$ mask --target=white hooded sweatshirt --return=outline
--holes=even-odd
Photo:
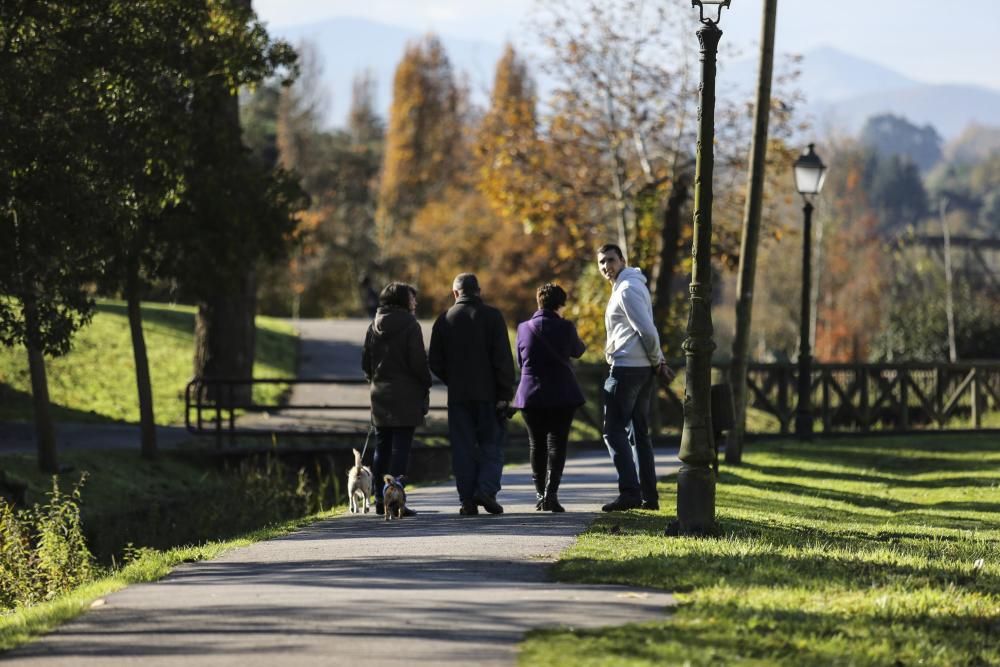
[[[606,360],[612,367],[646,367],[657,366],[663,359],[658,333],[653,320],[651,298],[646,285],[646,279],[638,268],[626,267],[617,276],[605,313],[607,340],[605,351]]]

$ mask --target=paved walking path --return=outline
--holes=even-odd
[[[357,665],[367,667],[410,665],[514,665],[517,644],[528,629],[551,626],[594,627],[662,618],[673,601],[669,593],[610,586],[556,584],[549,581],[548,566],[594,518],[600,504],[615,494],[613,468],[605,453],[588,453],[570,460],[561,497],[569,512],[562,514],[536,512],[527,467],[508,468],[500,498],[508,511],[501,516],[460,517],[451,483],[411,490],[410,505],[420,513],[417,517],[387,523],[373,514],[343,516],[315,524],[285,537],[235,550],[214,561],[181,566],[161,582],[134,586],[107,597],[106,602],[40,640],[2,657],[12,665],[231,665],[243,667],[283,664]],[[677,462],[672,452],[658,455],[659,474],[671,471]]]
[[[249,414],[238,419],[241,427],[272,429],[279,432],[286,429],[305,430],[365,430],[370,415],[367,407],[355,410],[296,410],[295,405],[340,405],[367,406],[369,402],[369,387],[364,384],[349,385],[307,384],[294,385],[286,408],[267,414]],[[308,319],[289,321],[299,332],[299,379],[314,380],[334,377],[341,378],[365,379],[361,367],[362,347],[370,319],[353,318],[336,320]],[[431,389],[431,406],[442,407],[446,405],[446,388],[438,383]],[[429,346],[432,321],[421,321],[425,347]],[[443,412],[431,411],[431,419],[443,419]]]

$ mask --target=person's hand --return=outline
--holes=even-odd
[[[662,383],[668,385],[675,379],[676,375],[675,371],[664,361],[662,361],[657,368],[656,373]]]

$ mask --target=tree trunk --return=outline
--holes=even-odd
[[[200,303],[196,319],[194,372],[195,376],[207,379],[232,379],[247,380],[252,378],[255,347],[256,272],[250,269],[232,291],[214,296]],[[251,396],[251,384],[241,384],[222,388],[218,391],[210,390],[207,395],[209,400],[218,401],[225,405],[249,404]]]
[[[144,337],[141,314],[137,268],[132,268],[127,279],[125,291],[135,366],[137,390],[140,413],[141,454],[144,459],[154,459],[157,455],[157,447],[153,399],[147,352]]]
[[[672,298],[671,287],[678,255],[682,226],[684,222],[683,209],[689,197],[690,187],[690,175],[685,172],[678,175],[673,184],[664,210],[659,257],[657,262],[658,268],[654,283],[653,298],[653,315],[657,328],[662,330],[669,315]]]
[[[256,271],[251,268],[235,280],[231,290],[221,286],[212,294],[200,302],[196,318],[195,338],[194,376],[207,379],[252,379],[255,348],[255,318],[257,301],[256,286]],[[224,87],[219,87],[215,110],[227,134],[237,144],[242,146],[238,97],[229,93]],[[246,384],[221,387],[210,387],[207,398],[227,406],[251,403],[252,385]],[[229,0],[234,7],[252,9],[252,0]]]
[[[736,464],[741,462],[745,424],[750,337],[754,288],[765,170],[773,64],[774,38],[777,0],[764,0],[761,47],[755,117],[755,126],[751,149],[751,159],[748,176],[747,197],[742,233],[736,308],[736,330],[733,343],[729,382],[732,386],[735,411],[735,424],[727,440],[725,458],[727,463]]]
[[[54,474],[59,472],[55,434],[51,412],[44,355],[39,340],[39,325],[36,305],[30,298],[23,301],[27,332],[26,341],[32,390],[32,397],[39,467],[42,472]]]

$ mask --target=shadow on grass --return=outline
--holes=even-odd
[[[608,657],[608,661],[593,664],[676,664],[713,665],[759,659],[765,664],[823,665],[836,664],[963,664],[976,665],[997,664],[996,618],[967,614],[946,615],[929,618],[923,614],[893,616],[884,618],[831,611],[817,612],[783,609],[756,609],[700,602],[697,615],[682,614],[666,623],[638,624],[599,630],[539,630],[531,632],[522,654],[522,664],[559,664],[557,656],[570,654]]]
[[[258,326],[256,334],[256,363],[287,370],[289,375],[295,375],[295,355],[289,356],[288,351],[297,349],[294,343],[298,338],[294,332],[277,331]],[[142,309],[143,322],[145,326],[153,326],[174,331],[186,338],[193,339],[195,327],[195,311],[176,309],[160,304],[143,304]],[[112,314],[128,319],[127,307],[126,303],[102,302],[96,305],[96,312]]]
[[[806,547],[810,536],[794,528],[767,527],[751,521],[725,520],[723,530],[745,544],[737,545],[726,539],[707,544],[708,549],[691,549],[676,553],[669,551],[613,560],[583,557],[568,558],[557,563],[554,570],[557,580],[580,581],[591,583],[616,583],[665,589],[682,593],[711,587],[724,582],[740,588],[760,588],[814,591],[834,590],[863,592],[874,587],[904,585],[909,589],[969,586],[982,593],[1000,594],[1000,577],[971,570],[972,556],[951,560],[941,558],[941,544],[921,544],[916,536],[895,541],[890,552],[885,539],[874,536],[831,537],[817,534],[814,547],[795,555],[795,550]],[[662,534],[664,521],[642,517],[621,533]],[[912,560],[928,558],[927,565],[914,566],[901,561]],[[968,550],[952,545],[950,551],[963,552]],[[740,547],[754,541],[749,550]]]
[[[792,466],[776,465],[761,465],[744,462],[735,470],[744,469],[751,470],[773,477],[794,477],[821,480],[883,484],[894,487],[917,488],[957,488],[973,486],[991,486],[997,483],[995,478],[966,476],[923,480],[881,475],[874,472],[852,473],[841,471],[818,470]],[[970,466],[969,470],[981,470],[983,466]]]
[[[1000,457],[996,435],[957,435],[945,433],[863,440],[867,444],[852,444],[848,441],[817,440],[811,443],[794,442],[776,442],[758,445],[754,448],[771,455],[779,456],[797,470],[796,462],[803,465],[828,464],[857,469],[863,477],[869,471],[885,471],[895,476],[918,475],[933,472],[980,472],[985,465],[981,455],[992,455],[996,462]],[[904,457],[899,454],[903,451],[907,452]]]
[[[992,513],[1000,512],[1000,503],[955,501],[944,501],[932,504],[912,502],[860,493],[823,488],[788,482],[758,480],[740,474],[739,469],[730,469],[720,476],[720,485],[737,485],[755,489],[793,494],[797,496],[819,498],[830,501],[847,503],[856,507],[880,509],[894,513],[918,512],[934,509],[946,511],[962,511]],[[941,488],[932,481],[925,486],[929,488]],[[919,484],[911,483],[910,487],[919,487]],[[827,512],[830,508],[822,508],[823,513]],[[776,502],[768,499],[767,503]]]
[[[155,326],[167,329],[172,329],[187,336],[193,336],[195,323],[195,317],[194,312],[172,308],[167,306],[155,304],[142,304],[142,317],[144,326]],[[116,315],[128,319],[127,304],[123,302],[101,302],[96,305],[96,312]]]
[[[15,422],[30,422],[34,411],[31,393],[13,388],[0,382],[0,422],[8,421]],[[107,416],[91,411],[78,410],[50,402],[50,408],[54,422],[65,422],[103,424],[121,423]]]

